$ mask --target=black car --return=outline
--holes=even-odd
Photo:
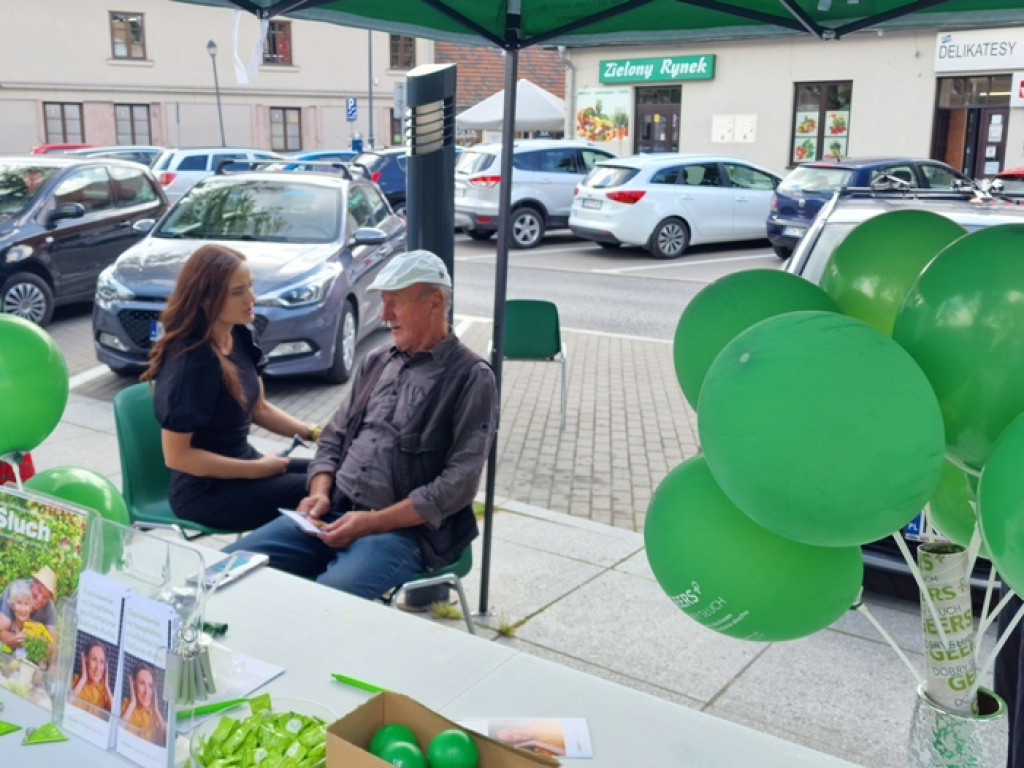
[[[394,148],[369,150],[362,152],[349,162],[363,171],[382,191],[395,213],[404,218],[406,214],[406,175],[407,151],[403,146]]]
[[[136,222],[160,217],[167,208],[167,201],[157,181],[147,168],[137,163],[105,158],[83,158],[64,156],[0,157],[0,310],[45,326],[57,305],[93,300],[98,274],[130,246],[142,238],[145,232],[135,229]]]

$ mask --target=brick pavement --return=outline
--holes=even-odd
[[[647,506],[654,489],[669,470],[697,452],[696,420],[675,379],[670,342],[568,330],[562,330],[569,358],[566,428],[560,431],[560,364],[509,360],[503,367],[503,396],[495,495],[633,531],[642,531]],[[313,378],[267,379],[267,397],[299,418],[324,424],[349,390],[347,385],[328,385]],[[48,329],[64,351],[72,376],[96,367],[87,323],[56,323]],[[76,387],[75,393],[105,401],[133,380],[105,373]],[[493,328],[489,320],[456,318],[464,342],[484,355]],[[359,346],[360,353],[389,340],[387,332],[375,332]]]

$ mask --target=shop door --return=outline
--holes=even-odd
[[[944,162],[975,178],[990,177],[1004,168],[1007,128],[1009,113],[1009,74],[978,77],[941,79],[938,83],[938,94],[931,156]]]
[[[635,152],[640,153],[679,152],[680,101],[681,86],[669,86],[667,87],[637,87],[636,92],[636,100],[634,125],[637,126]]]

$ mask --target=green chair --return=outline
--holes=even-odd
[[[145,529],[160,528],[174,530],[186,541],[206,535],[233,533],[237,532],[209,527],[193,521],[181,519],[175,515],[168,500],[168,494],[171,472],[165,464],[161,441],[161,427],[154,414],[151,387],[148,383],[140,383],[122,390],[114,397],[113,406],[122,478],[122,495],[127,505],[132,526]]]
[[[541,300],[517,299],[506,301],[504,340],[504,360],[560,361],[562,366],[561,413],[561,429],[564,431],[567,396],[567,350],[561,339],[558,311],[554,303]],[[490,359],[493,350],[489,346],[487,355]]]
[[[476,634],[470,616],[469,607],[461,579],[467,575],[472,568],[472,548],[471,544],[465,547],[457,560],[450,564],[433,570],[426,570],[416,574],[408,580],[391,591],[383,600],[387,605],[395,605],[397,595],[403,590],[411,590],[419,588],[447,585],[455,589],[459,598],[461,610],[468,630],[470,634]]]

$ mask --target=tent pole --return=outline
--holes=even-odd
[[[501,181],[499,189],[499,224],[497,238],[496,253],[494,309],[493,314],[492,362],[496,383],[499,415],[501,401],[506,292],[507,286],[508,256],[513,160],[514,121],[516,106],[518,67],[518,48],[511,47],[505,51],[505,79],[503,124],[501,141],[502,149],[500,168]],[[487,466],[484,515],[479,613],[486,616],[488,610],[488,595],[498,438],[501,421],[499,416]]]

